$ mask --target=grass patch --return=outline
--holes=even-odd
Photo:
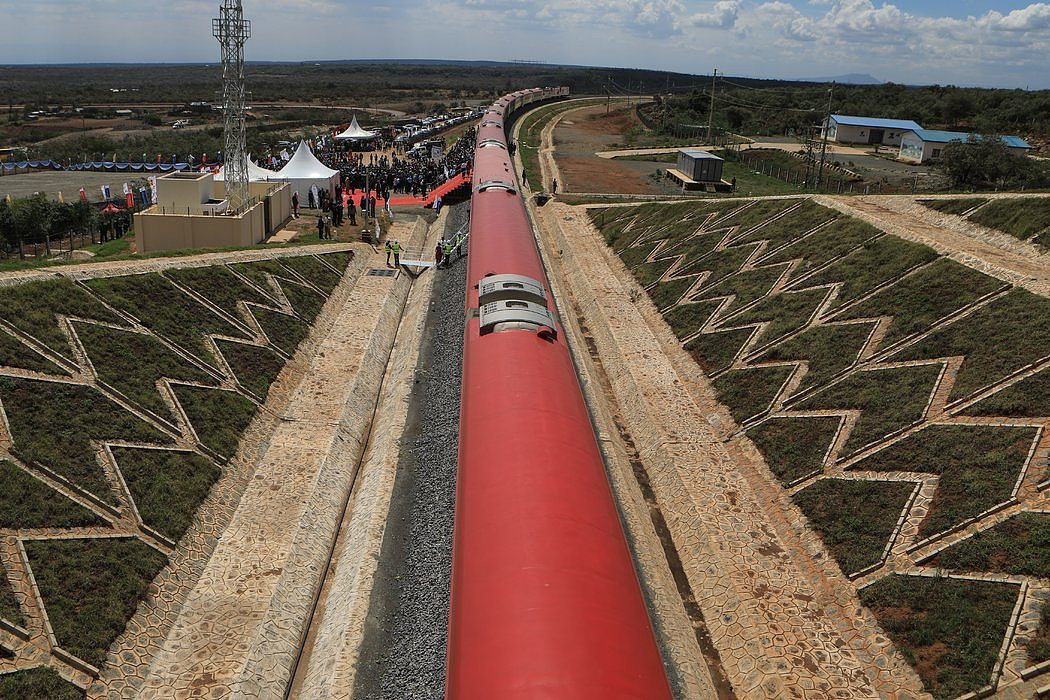
[[[770,349],[758,358],[759,362],[774,361],[806,360],[809,368],[796,392],[796,394],[822,384],[840,372],[854,365],[872,332],[874,324],[870,323],[857,324],[818,326],[808,329],[801,334]]]
[[[769,420],[747,431],[747,435],[761,452],[772,472],[785,486],[823,471],[823,462],[830,446],[837,433],[840,421],[838,417],[777,417]]]
[[[740,329],[702,334],[698,336],[684,346],[703,371],[709,375],[725,369],[730,366],[743,346],[754,332],[753,328]]]
[[[889,316],[893,318],[883,342],[887,346],[926,330],[938,321],[955,313],[983,297],[1007,286],[1003,282],[974,270],[947,258],[940,258],[930,265],[902,279],[897,283],[838,315],[837,320]]]
[[[763,200],[751,202],[748,206],[735,205],[724,210],[728,215],[715,219],[710,225],[721,229],[733,227],[738,227],[741,232],[745,232],[754,227],[783,212],[798,203],[797,200]],[[756,240],[762,239],[760,235]]]
[[[268,295],[275,296],[276,292],[271,282],[270,275],[285,279],[290,278],[289,270],[275,260],[267,259],[248,263],[241,263],[229,265],[229,269],[241,275],[246,279]]]
[[[1037,239],[1034,241],[1044,246],[1048,243],[1046,239],[1050,232],[1050,198],[1018,198],[994,200],[970,216],[969,220],[984,226],[1001,231],[1021,240]]]
[[[881,231],[863,221],[850,217],[842,217],[821,229],[761,258],[760,262],[765,265],[799,259],[799,263],[792,273],[792,279],[796,279],[813,270],[852,251],[857,247],[884,235]]]
[[[169,438],[109,400],[96,390],[90,387],[2,377],[0,381],[0,395],[9,420],[16,453],[27,463],[37,462],[46,466],[80,487],[109,502],[115,502],[110,485],[96,459],[92,441],[117,440],[127,441],[169,443]]]
[[[237,393],[229,391],[189,386],[174,385],[173,389],[180,404],[185,411],[201,443],[227,459],[235,454],[240,438],[257,411],[257,406],[253,402]]]
[[[335,252],[320,254],[317,257],[329,265],[337,271],[341,277],[354,258],[354,251],[339,251]]]
[[[944,551],[926,563],[944,569],[961,571],[1003,573],[1041,578],[1050,578],[1050,514],[1045,513],[1023,512],[985,531],[979,532]]]
[[[682,297],[697,280],[699,276],[691,276],[658,283],[649,293],[655,305],[659,309],[665,309],[677,303]]]
[[[774,250],[799,239],[806,233],[820,225],[840,217],[839,213],[817,204],[809,199],[798,201],[798,206],[778,218],[738,239],[734,239],[733,245],[760,240],[768,241],[767,250]],[[744,210],[745,214],[763,204],[776,204],[780,207],[766,207],[770,210],[770,215],[775,215],[784,210],[783,203],[762,201],[755,206]],[[796,201],[788,199],[789,203]]]
[[[287,257],[281,259],[282,264],[329,295],[341,281],[341,276],[315,257],[307,255],[303,256]]]
[[[879,439],[915,423],[923,417],[930,394],[941,371],[940,365],[921,365],[856,372],[842,381],[792,407],[799,410],[859,409],[861,414],[844,447],[844,454],[851,454]]]
[[[718,301],[708,301],[708,302],[680,304],[664,314],[664,319],[678,338],[683,340],[699,330],[711,317],[722,303]]]
[[[282,279],[278,283],[295,312],[308,323],[312,323],[322,310],[328,299],[313,290],[299,283],[288,281]]]
[[[740,423],[769,409],[772,403],[795,368],[782,366],[741,369],[728,372],[713,382],[720,402],[727,406],[736,421]]]
[[[882,561],[887,543],[915,487],[911,482],[862,481],[837,479],[823,479],[794,495],[793,499],[808,520],[810,527],[820,536],[829,552],[847,576],[854,575]]]
[[[683,267],[687,266],[713,251],[724,237],[722,232],[701,233],[694,235],[689,235],[663,249],[660,253],[660,258],[666,258],[682,256],[682,263]]]
[[[641,286],[645,287],[654,283],[662,277],[674,264],[674,260],[662,260],[660,261],[642,263],[631,268],[632,273],[638,281]]]
[[[1004,296],[894,355],[893,360],[923,359],[961,355],[966,358],[957,376],[957,380],[949,398],[953,400],[967,396],[1050,354],[1050,299],[1016,288]]]
[[[919,527],[919,538],[930,537],[968,520],[1005,501],[1010,497],[1035,436],[1037,429],[984,426],[964,426],[932,425],[854,465],[852,469],[875,471],[911,471],[938,474],[940,479],[926,517]]]
[[[779,293],[763,300],[753,307],[726,322],[732,325],[767,323],[762,333],[760,343],[769,344],[805,326],[813,317],[817,310],[827,297],[827,290],[818,289],[798,292],[789,292]]]
[[[713,252],[680,269],[678,274],[683,275],[701,274],[707,271],[708,275],[704,281],[704,287],[712,285],[740,270],[752,255],[759,244],[755,243],[740,247],[728,248]]]
[[[1050,370],[1045,369],[1035,374],[985,398],[961,413],[962,415],[983,416],[1031,417],[1044,417],[1050,415]]]
[[[195,453],[131,448],[112,448],[113,454],[127,484],[144,523],[174,542],[178,542],[191,524],[193,516],[221,474],[221,470],[210,461]]]
[[[214,265],[207,267],[174,269],[166,271],[164,274],[179,284],[197,293],[234,318],[239,318],[238,303],[243,301],[261,304],[276,304],[275,300],[264,295],[223,266]]]
[[[1010,584],[899,575],[894,573],[860,590],[860,600],[871,610],[896,646],[920,676],[927,691],[937,698],[953,698],[988,685],[1018,594],[1018,586]]]
[[[906,271],[937,258],[937,253],[929,247],[892,236],[883,236],[867,243],[835,264],[807,279],[803,284],[811,286],[836,282],[841,282],[840,290],[833,303],[832,308],[837,308],[864,295],[879,286],[902,276]]]
[[[698,295],[697,299],[711,299],[733,296],[732,300],[723,313],[728,314],[765,296],[771,291],[776,283],[784,274],[787,265],[776,266],[753,269],[734,274],[712,286],[706,286],[703,292]]]
[[[218,382],[204,371],[178,355],[152,336],[89,324],[74,323],[75,329],[100,380],[119,391],[129,399],[159,417],[170,418],[171,410],[162,398],[156,383],[162,378],[198,382],[213,385]]]
[[[805,191],[802,186],[786,182],[776,178],[765,175],[737,162],[728,160],[723,163],[722,178],[729,182],[736,180],[736,188],[733,194],[740,197],[759,196],[792,195]]]
[[[16,530],[21,529],[94,527],[106,526],[106,522],[91,511],[56,491],[7,460],[0,462],[0,481],[4,486],[0,493],[0,529]]]
[[[284,360],[268,348],[227,341],[218,341],[219,350],[226,360],[241,386],[261,400],[265,400],[270,386],[277,378],[284,366]]]
[[[23,543],[59,646],[91,664],[101,668],[106,656],[107,649],[122,632],[150,584],[167,561],[165,556],[136,539],[108,538],[104,539],[32,540]]]
[[[0,329],[0,365],[7,367],[17,368],[44,373],[62,375],[69,375],[66,371],[43,356],[36,352],[12,335]]]
[[[84,700],[86,692],[64,680],[54,669],[44,666],[33,669],[0,675],[0,698],[22,699],[27,700],[33,699],[62,700]]]
[[[11,586],[4,568],[0,565],[0,617],[8,621],[23,627],[25,626],[26,622],[17,599]]]
[[[218,334],[246,337],[246,333],[240,330],[179,290],[167,279],[156,273],[150,274],[88,280],[86,284],[114,306],[132,315],[152,331],[167,338],[188,352],[209,365],[215,366],[214,358],[207,350],[205,334]]]
[[[623,250],[620,254],[621,259],[628,268],[632,269],[641,265],[646,264],[647,259],[656,249],[661,244],[658,242],[630,247]]]
[[[958,216],[985,203],[990,200],[984,198],[964,198],[960,199],[951,199],[919,200],[920,203],[929,208],[938,212]]]
[[[71,362],[76,361],[67,337],[60,328],[55,314],[103,321],[123,325],[123,320],[110,310],[68,279],[54,278],[0,288],[0,317],[21,331]]]
[[[270,343],[290,356],[294,354],[298,346],[309,335],[310,327],[295,317],[287,314],[265,308],[252,306],[251,311]]]

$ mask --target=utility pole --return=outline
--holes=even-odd
[[[712,81],[710,106],[709,117],[709,122],[707,132],[707,139],[710,144],[712,142],[713,134],[713,115],[714,111],[715,95],[717,72],[717,68],[715,68],[713,72]]]
[[[824,169],[826,160],[826,156],[831,113],[834,87],[834,82],[828,91],[829,95],[826,117],[823,128],[821,156],[817,180],[817,188],[823,185]]]
[[[611,95],[609,83],[610,78],[607,78],[605,85],[605,89],[607,97],[607,103],[606,116],[608,116],[610,109]]]

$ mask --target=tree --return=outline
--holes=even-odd
[[[19,251],[19,257],[24,259],[24,242],[45,242],[46,255],[50,255],[50,234],[52,223],[52,205],[43,194],[38,194],[31,197],[14,201],[11,208],[12,212],[12,223]]]
[[[992,186],[998,189],[1012,184],[1018,185],[1030,182],[1033,170],[1033,163],[1027,157],[1012,153],[999,136],[972,136],[966,141],[953,141],[947,144],[937,165],[949,181],[952,187],[976,188]]]

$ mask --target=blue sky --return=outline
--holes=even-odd
[[[246,48],[249,60],[293,60],[383,58],[520,59],[589,65],[639,67],[708,74],[713,67],[732,75],[791,78],[866,73],[894,82],[1050,88],[1050,2],[955,0],[512,0],[372,0],[352,3],[333,0],[244,0],[246,15],[253,21],[254,36]],[[218,0],[169,0],[155,4],[119,0],[36,0],[29,2],[0,1],[0,14],[12,22],[0,47],[0,63],[217,61],[218,49],[210,34],[210,19],[217,14]]]

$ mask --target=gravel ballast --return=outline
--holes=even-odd
[[[444,694],[459,422],[466,260],[460,257],[449,269],[437,270],[416,378],[376,580],[353,697],[370,699],[443,698]],[[446,235],[451,235],[468,220],[468,204],[454,206],[446,222]]]

